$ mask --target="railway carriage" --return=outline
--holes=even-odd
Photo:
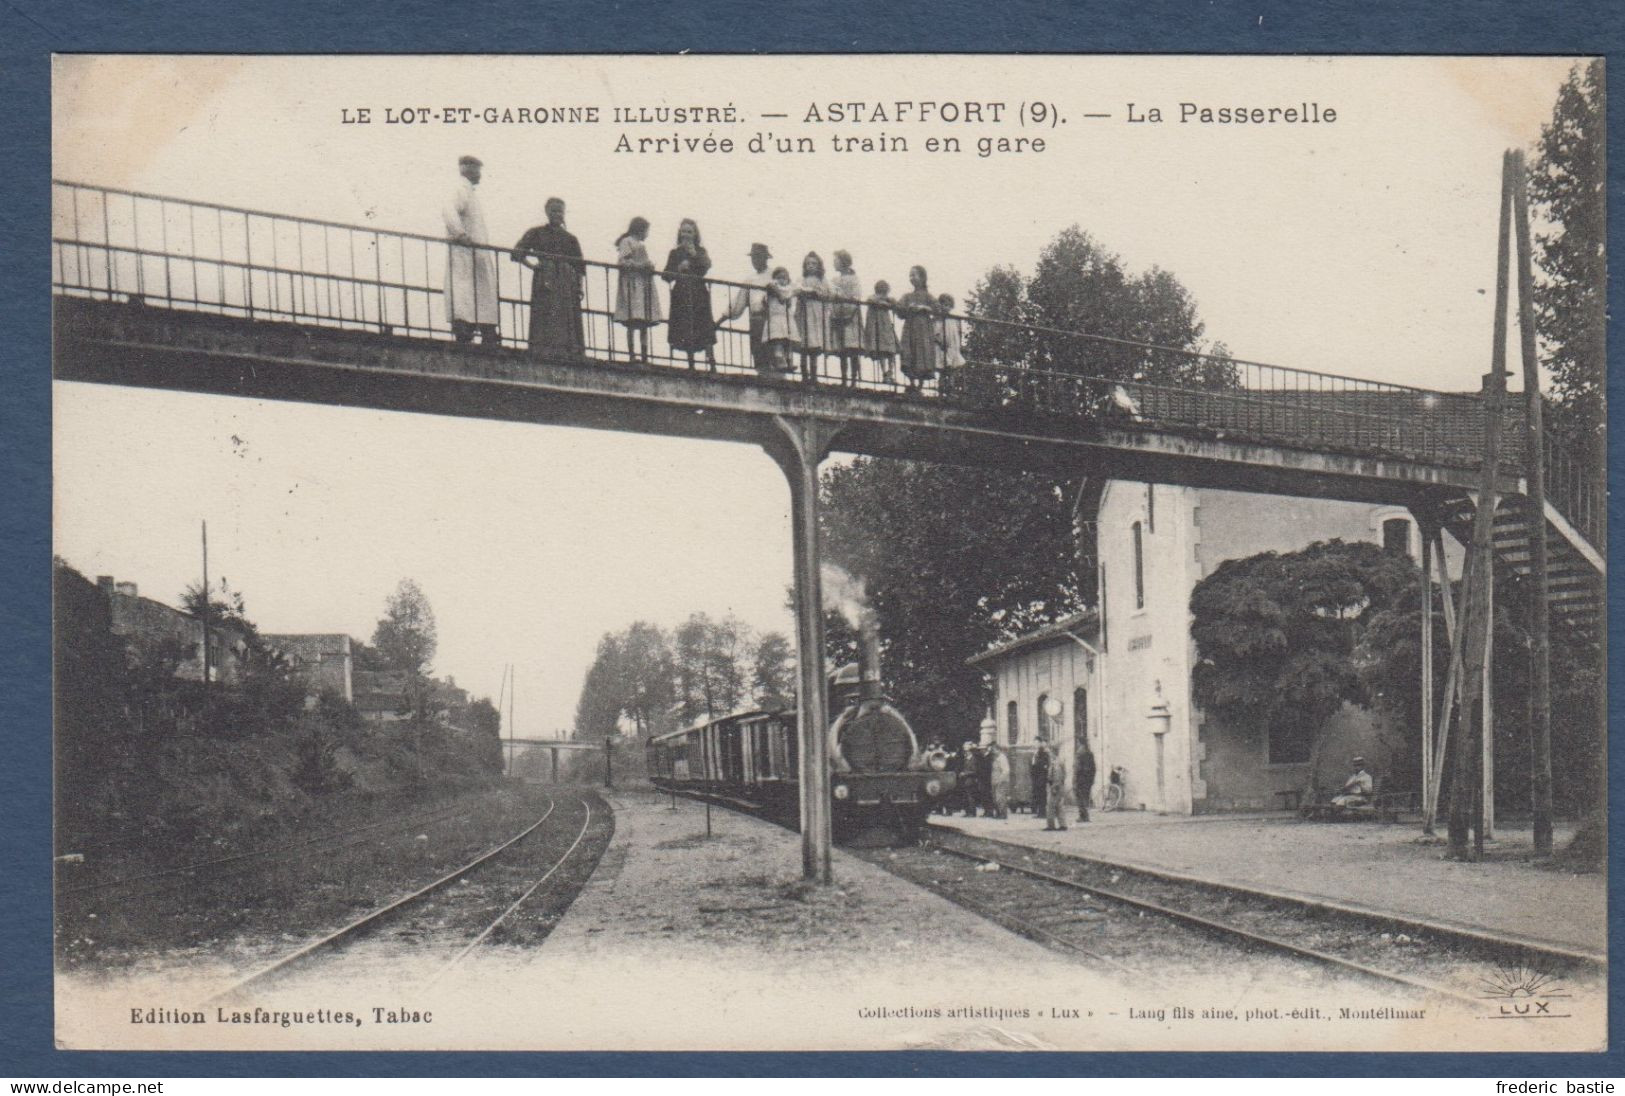
[[[829,766],[835,839],[854,846],[913,842],[927,814],[954,789],[955,776],[946,771],[946,756],[925,751],[906,718],[883,696],[873,643],[866,643],[863,671],[854,663],[830,676],[831,710],[839,712],[826,733],[826,761]],[[799,824],[799,743],[796,710],[739,712],[650,738],[646,747],[651,781],[662,789],[710,798],[793,827]]]

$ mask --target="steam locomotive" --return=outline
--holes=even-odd
[[[928,813],[952,791],[955,781],[942,750],[925,750],[907,719],[884,695],[879,669],[878,643],[872,629],[864,628],[862,663],[844,666],[829,676],[830,710],[839,712],[828,729],[826,757],[829,765],[834,839],[846,845],[869,846],[913,843]],[[703,797],[797,828],[799,824],[799,748],[796,710],[740,712],[649,738],[645,748],[651,782],[665,790]]]

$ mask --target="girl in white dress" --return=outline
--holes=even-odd
[[[810,383],[816,380],[823,351],[830,348],[829,319],[830,315],[829,286],[825,279],[825,269],[821,258],[816,252],[809,252],[804,260],[798,314],[801,330],[801,363],[803,380]]]
[[[636,360],[648,361],[648,329],[664,320],[654,281],[655,265],[650,261],[645,243],[651,225],[644,217],[634,217],[627,231],[615,240],[619,273],[614,320],[628,328],[629,349]]]
[[[861,284],[854,270],[850,253],[839,249],[833,256],[837,273],[830,281],[830,340],[829,349],[839,357],[842,385],[856,385],[861,378],[861,360],[863,352],[863,320],[860,303]]]

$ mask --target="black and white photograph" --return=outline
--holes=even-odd
[[[976,55],[229,56],[83,53],[53,60],[50,206],[55,1037],[68,1050],[979,1051],[1598,1051],[1608,1042],[1604,61],[1587,57]]]

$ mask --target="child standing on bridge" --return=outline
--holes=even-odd
[[[937,301],[929,291],[927,273],[924,267],[916,265],[910,269],[911,290],[898,303],[897,310],[904,318],[900,350],[902,371],[907,379],[909,393],[919,392],[921,383],[935,376],[937,369],[936,317]]]
[[[962,320],[952,314],[956,302],[951,294],[941,294],[937,300],[939,315],[936,322],[936,340],[941,376],[939,382],[939,391],[948,395],[957,369],[965,365],[963,350],[964,333]]]
[[[803,382],[816,382],[823,352],[830,347],[829,328],[830,315],[829,290],[822,258],[815,252],[809,252],[804,259],[799,298],[798,316],[801,332],[801,361]]]
[[[763,338],[772,366],[780,372],[793,372],[795,368],[794,357],[801,340],[797,320],[797,303],[801,293],[791,282],[788,270],[782,266],[773,270],[772,281],[767,288]]]
[[[633,218],[627,231],[615,240],[619,273],[614,319],[628,328],[629,350],[635,359],[647,362],[649,358],[649,328],[662,322],[663,313],[654,282],[655,266],[649,257],[645,243],[651,225],[642,216]]]
[[[863,319],[860,306],[861,284],[854,270],[850,252],[838,249],[834,254],[834,261],[837,272],[830,282],[831,295],[830,310],[830,349],[839,356],[842,385],[856,385],[861,378],[860,366],[863,349]]]
[[[894,316],[895,300],[891,297],[889,284],[883,280],[875,283],[874,294],[866,302],[867,307],[863,328],[862,349],[878,366],[885,384],[895,386],[895,362],[898,351],[898,343]]]

